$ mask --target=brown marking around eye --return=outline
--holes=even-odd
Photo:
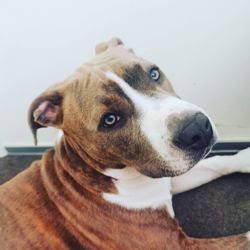
[[[97,98],[99,102],[107,107],[111,107],[113,103],[111,99],[107,97],[103,96]]]
[[[149,73],[143,69],[141,65],[137,64],[136,64],[131,67],[126,68],[124,74],[123,73],[123,78],[131,87],[144,93],[148,95],[152,95],[153,93],[157,88],[157,86],[161,85],[162,81],[161,76],[160,79],[156,82],[150,78]],[[150,68],[157,68],[159,67],[154,66]]]
[[[123,77],[126,82],[132,87],[135,89],[142,90],[144,90],[148,88],[149,84],[149,79],[147,79],[147,74],[139,64],[137,64],[132,67],[125,69],[125,72]]]

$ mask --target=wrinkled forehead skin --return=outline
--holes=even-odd
[[[87,116],[93,112],[100,113],[99,108],[96,104],[99,104],[101,98],[110,96],[116,94],[121,94],[122,91],[118,85],[109,79],[107,77],[105,73],[109,71],[113,72],[123,79],[130,83],[133,88],[146,95],[152,95],[155,93],[164,92],[174,96],[176,95],[171,84],[162,71],[161,74],[161,81],[157,84],[148,81],[148,71],[153,67],[157,65],[146,60],[136,55],[132,49],[128,48],[117,38],[113,38],[109,43],[101,43],[96,46],[96,56],[77,69],[74,75],[69,78],[78,79],[77,84],[78,82],[77,90],[74,91],[77,99],[84,109],[89,111],[83,113]],[[86,117],[85,121],[91,120]],[[116,90],[116,92],[112,92],[112,90]],[[95,111],[93,108],[95,105]]]
[[[149,95],[154,90],[158,91],[161,89],[169,92],[173,95],[174,91],[170,83],[167,79],[162,72],[161,80],[160,84],[147,84],[145,77],[148,73],[149,69],[156,65],[136,55],[132,49],[128,48],[124,46],[118,38],[118,40],[112,39],[110,45],[106,50],[102,51],[98,51],[98,49],[102,44],[96,46],[96,50],[100,53],[97,53],[95,57],[88,62],[83,65],[79,70],[80,72],[83,68],[94,77],[94,75],[99,78],[98,80],[108,81],[105,74],[107,71],[111,71],[115,73],[119,76],[126,79],[130,77],[138,78],[138,79],[134,79],[133,87],[143,92],[148,92]],[[114,43],[113,45],[112,41],[117,41],[118,44]],[[141,80],[137,77],[141,76]],[[144,73],[144,79],[142,78]]]

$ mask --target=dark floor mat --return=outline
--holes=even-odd
[[[177,217],[182,228],[189,236],[203,238],[218,237],[237,234],[244,233],[250,230],[250,174],[235,173],[230,175],[224,176],[207,184],[186,192],[173,196],[173,205],[176,217]]]
[[[30,165],[33,161],[41,158],[41,155],[19,155],[17,156],[7,156],[3,158],[0,158],[0,184],[2,184],[12,178],[20,172],[22,171]]]

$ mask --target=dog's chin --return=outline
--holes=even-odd
[[[181,169],[175,170],[173,166],[171,170],[171,167],[169,165],[165,168],[159,167],[158,169],[154,169],[154,171],[140,171],[141,173],[142,174],[151,178],[158,178],[169,177],[173,177],[184,174],[185,173],[191,169],[195,164],[185,164]]]
[[[183,157],[180,158],[175,161],[156,161],[155,164],[151,162],[151,167],[147,166],[147,164],[142,167],[142,168],[138,169],[139,172],[144,175],[152,178],[173,177],[184,174],[192,168],[209,153],[211,148],[209,148],[211,147],[200,150],[194,151],[189,151],[183,152]]]

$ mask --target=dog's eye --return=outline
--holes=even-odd
[[[107,128],[113,126],[120,120],[120,116],[116,114],[110,113],[108,113],[104,115],[103,120],[103,126]]]
[[[158,69],[156,68],[152,68],[149,73],[152,80],[153,79],[155,81],[157,81],[160,77],[160,73]]]

